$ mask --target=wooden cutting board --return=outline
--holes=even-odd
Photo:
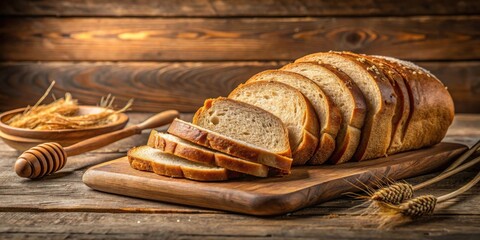
[[[374,160],[331,166],[314,166],[297,167],[293,169],[291,175],[283,177],[261,178],[250,177],[224,182],[199,182],[160,176],[153,173],[139,171],[131,168],[126,157],[100,164],[87,170],[83,177],[84,183],[94,189],[111,193],[161,201],[230,211],[255,215],[275,215],[289,212],[338,197],[347,192],[359,191],[352,186],[352,184],[360,185],[357,181],[370,185],[379,178],[386,177],[396,180],[425,174],[445,166],[457,156],[468,148],[464,145],[449,143],[441,143],[433,147],[394,155]]]

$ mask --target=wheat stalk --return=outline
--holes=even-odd
[[[471,156],[474,152],[478,151],[480,147],[480,139],[475,145],[463,154],[454,162],[447,168],[440,174],[442,174],[450,171],[454,169],[464,162],[467,158]]]
[[[477,184],[480,180],[480,172],[478,172],[476,176],[469,182],[460,188],[450,193],[441,196],[437,198],[432,195],[425,195],[413,198],[401,203],[397,205],[390,204],[386,203],[380,203],[378,212],[379,216],[380,223],[379,227],[391,227],[407,222],[411,221],[422,216],[431,215],[434,211],[438,203],[444,202],[457,196],[464,193]]]
[[[462,164],[457,164],[464,161],[478,149],[480,145],[480,139],[471,149],[467,151],[455,161],[452,165],[456,166],[454,169],[447,172],[444,172],[437,176],[424,182],[414,185],[404,182],[395,182],[388,179],[386,183],[380,179],[376,183],[378,190],[375,190],[363,183],[357,180],[365,189],[353,185],[368,195],[356,195],[356,198],[365,199],[367,201],[355,207],[360,207],[365,204],[369,205],[359,214],[363,216],[380,216],[373,220],[380,220],[382,228],[390,222],[396,224],[398,224],[420,216],[426,215],[431,213],[435,207],[437,200],[431,197],[422,196],[416,198],[412,198],[415,191],[442,180],[473,166],[480,162],[480,156],[466,163]],[[439,202],[444,201],[446,196],[439,197]]]
[[[469,162],[460,166],[459,165],[475,152],[480,146],[480,139],[474,146],[463,154],[454,162],[447,168],[452,170],[442,172],[441,174],[435,177],[424,182],[418,184],[414,186],[408,183],[391,182],[391,183],[384,186],[375,191],[369,190],[367,193],[369,197],[362,197],[373,203],[381,202],[391,204],[399,204],[407,200],[412,198],[415,191],[432,184],[442,180],[462,171],[478,163],[480,159],[476,158]],[[371,207],[375,207],[375,203],[374,205]]]

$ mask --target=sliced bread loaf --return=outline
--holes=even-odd
[[[295,88],[303,94],[309,101],[312,105],[317,115],[320,127],[319,139],[319,143],[312,157],[308,162],[308,164],[315,165],[321,164],[328,160],[335,148],[335,140],[342,121],[342,117],[340,111],[336,106],[328,95],[326,95],[318,85],[310,79],[302,75],[292,72],[277,70],[266,70],[255,75],[249,79],[246,83],[249,83],[259,81],[271,81],[283,83]]]
[[[269,149],[256,146],[251,144],[248,140],[244,141],[233,138],[211,130],[177,119],[175,119],[170,126],[167,131],[171,134],[196,144],[247,160],[263,164],[271,167],[289,171],[292,164],[292,159],[278,154]],[[243,131],[264,131],[265,135],[260,137],[272,142],[279,141],[285,141],[282,139],[278,139],[271,133],[278,130],[273,129],[274,123],[265,123],[265,128],[254,125],[246,125],[253,119],[258,122],[261,118],[251,116],[244,121],[233,122],[230,128],[239,130],[238,134],[243,135]],[[200,112],[198,118],[205,118],[204,114],[209,114],[206,112]],[[231,112],[242,111],[232,107]],[[288,134],[285,137],[288,146]],[[282,123],[281,129],[284,128]],[[208,127],[210,125],[204,124]],[[207,112],[209,109],[205,109]]]
[[[364,125],[361,131],[361,139],[353,158],[358,161],[385,156],[391,140],[392,124],[393,115],[395,114],[396,96],[392,86],[386,77],[380,71],[377,66],[366,58],[356,56],[352,54],[344,52],[326,52],[308,55],[295,61],[298,62],[318,62],[332,65],[340,70],[349,76],[362,92],[367,104],[367,113]]]
[[[268,177],[269,169],[267,166],[224,154],[192,143],[170,134],[164,133],[159,133],[152,129],[147,145],[151,147],[159,149],[163,151],[183,158],[191,161],[198,162],[210,165],[222,167],[226,169],[259,177]]]
[[[200,181],[222,181],[241,176],[241,174],[223,168],[194,162],[175,156],[147,146],[141,146],[130,149],[127,154],[131,167],[138,170],[153,172],[157,174],[170,177],[185,178]]]
[[[366,104],[362,94],[354,82],[348,76],[328,65],[322,65],[312,62],[306,63],[294,63],[284,66],[281,70],[293,72],[300,74],[307,77],[317,84],[321,88],[325,94],[331,98],[334,103],[340,110],[343,120],[340,125],[340,129],[336,138],[336,148],[329,161],[336,164],[348,161],[353,155],[359,143],[361,133],[360,130],[363,125],[366,111]]]
[[[240,85],[229,94],[229,98],[253,105],[263,109],[271,113],[280,118],[287,128],[293,159],[293,165],[303,165],[309,160],[317,148],[318,142],[319,126],[317,116],[308,100],[296,89],[288,85],[278,82],[268,82],[260,81]]]
[[[400,71],[404,78],[410,97],[410,113],[404,130],[403,137],[400,144],[390,146],[389,153],[395,153],[433,145],[440,142],[444,137],[454,117],[454,106],[452,98],[444,85],[432,74],[426,70],[412,63],[389,57],[379,56],[373,56],[383,59]]]

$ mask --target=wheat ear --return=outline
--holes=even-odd
[[[480,172],[478,172],[476,176],[469,182],[460,188],[450,193],[441,196],[437,198],[432,195],[425,195],[414,198],[402,203],[398,205],[394,205],[385,203],[381,203],[377,206],[379,206],[378,213],[380,213],[379,220],[380,218],[380,227],[390,227],[406,222],[410,221],[423,216],[432,214],[434,211],[438,203],[443,202],[462,194],[470,189],[477,184],[480,180]]]
[[[407,199],[409,199],[413,197],[413,188],[411,184],[401,182],[397,182],[390,185],[386,187],[381,188],[373,193],[370,197],[370,200],[382,202],[392,204],[397,204],[402,202]]]
[[[392,183],[369,194],[369,197],[365,198],[375,202],[381,202],[391,204],[399,204],[406,200],[413,198],[413,192],[427,186],[442,180],[462,171],[480,162],[480,156],[467,163],[458,166],[457,163],[462,162],[470,156],[479,148],[480,144],[480,139],[474,146],[459,157],[449,168],[452,166],[456,166],[452,170],[443,173],[433,178],[421,183],[414,186],[408,183]]]

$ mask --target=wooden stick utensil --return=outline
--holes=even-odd
[[[14,168],[18,176],[33,179],[39,178],[53,173],[63,168],[64,167],[68,156],[72,156],[94,150],[130,136],[141,133],[142,130],[160,127],[174,121],[172,120],[180,115],[177,110],[167,110],[153,116],[141,123],[120,130],[90,138],[64,148],[58,143],[52,142],[40,144],[26,151],[20,155],[15,164]]]

